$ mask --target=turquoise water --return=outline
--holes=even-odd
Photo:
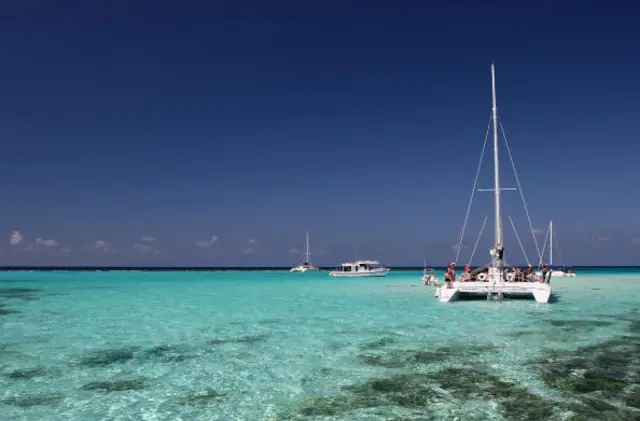
[[[420,285],[421,272],[396,272],[379,279],[332,279],[325,272],[300,274],[277,272],[7,272],[0,274],[0,420],[61,420],[430,420],[640,420],[640,388],[634,388],[640,381],[640,272],[578,273],[578,277],[552,281],[557,301],[543,306],[527,300],[489,302],[485,300],[440,304],[433,298],[434,289]]]

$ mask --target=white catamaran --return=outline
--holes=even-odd
[[[516,190],[512,188],[506,189],[500,187],[500,179],[498,145],[498,114],[496,96],[496,88],[495,67],[493,62],[491,66],[492,82],[492,109],[491,118],[493,129],[494,187],[483,191],[493,191],[495,204],[494,227],[494,247],[490,250],[491,262],[486,266],[487,271],[482,273],[475,278],[446,280],[444,284],[437,288],[435,295],[441,302],[447,302],[454,301],[464,295],[480,295],[485,296],[489,299],[494,297],[500,299],[504,296],[518,296],[533,297],[537,303],[548,303],[552,293],[550,284],[542,279],[527,278],[526,280],[516,281],[515,272],[505,264],[501,209],[501,190]],[[457,249],[459,254],[469,211],[476,187],[475,182],[460,236],[460,240]],[[536,248],[540,254],[527,210],[527,216]],[[480,168],[479,164],[476,176],[476,183]],[[488,138],[489,130],[485,139],[485,147]],[[520,185],[516,172],[516,182]],[[519,189],[523,199],[522,189]],[[508,144],[505,136],[505,144]],[[508,157],[511,159],[511,152]]]
[[[319,269],[315,267],[311,264],[311,255],[310,251],[309,234],[307,230],[306,232],[305,256],[304,262],[297,266],[290,269],[290,272],[296,272],[303,273],[309,271],[314,271]]]

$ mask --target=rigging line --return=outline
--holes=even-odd
[[[549,239],[550,233],[549,227],[547,227],[547,230],[545,235],[544,242],[541,254],[540,255],[539,265],[537,266],[541,267],[543,263],[543,256],[547,246],[547,240]]]
[[[474,256],[480,239],[484,230],[488,217],[485,217],[484,221],[482,225],[479,233],[477,238],[471,255],[469,259],[469,263],[467,264],[471,265],[472,260]]]
[[[462,242],[468,221],[470,210],[472,205],[473,199],[476,189],[478,179],[481,168],[484,155],[491,127],[492,120],[493,114],[493,110],[490,116],[489,121],[486,132],[483,146],[482,150],[478,164],[474,181],[465,216],[458,242],[456,248],[456,253],[454,261],[457,264],[459,257],[460,251],[462,247]]]
[[[514,173],[519,192],[522,200],[529,225],[529,228],[533,238],[536,249],[540,259],[542,260],[542,256],[533,228],[529,212],[523,192],[519,179],[512,155],[504,128],[500,120],[499,123],[503,136],[508,154]]]
[[[561,265],[564,267],[566,267],[565,263],[560,246],[557,234],[554,234],[555,246],[558,251],[558,254],[560,258]]]
[[[527,265],[531,264],[530,263],[530,262],[527,255],[522,243],[520,239],[511,216],[509,216],[509,218],[510,222],[515,234],[517,240],[519,244],[525,258]]]

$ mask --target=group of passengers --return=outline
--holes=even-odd
[[[513,267],[503,269],[503,280],[509,282],[550,282],[551,272],[547,264],[542,265],[541,276],[535,274],[533,266],[530,263],[527,268]],[[455,263],[450,263],[445,271],[445,282],[457,281],[462,282],[488,282],[489,278],[489,269],[485,267],[472,270],[469,265],[465,265],[462,274],[457,278]]]

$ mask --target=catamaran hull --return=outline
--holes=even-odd
[[[296,267],[291,269],[290,268],[290,272],[302,273],[310,271],[316,271],[320,269],[313,267],[314,268]]]
[[[575,277],[575,274],[573,273],[568,273],[561,271],[552,271],[551,276],[554,277]]]
[[[548,303],[552,293],[550,284],[535,282],[504,282],[492,284],[485,282],[453,282],[437,288],[435,295],[440,302],[450,302],[455,301],[466,296],[486,296],[487,298],[508,296],[521,297],[530,297],[539,303]]]
[[[555,278],[562,277],[574,277],[576,276],[575,273],[568,273],[561,271],[559,271],[555,270],[551,272],[551,276]],[[539,271],[534,273],[537,276],[542,276],[542,272]]]
[[[432,276],[426,275],[422,277],[422,281],[424,285],[429,286],[435,286],[440,285],[440,282],[436,277]]]
[[[390,269],[383,269],[379,270],[358,272],[335,271],[332,271],[328,274],[333,277],[346,277],[350,278],[357,277],[384,277],[389,273]]]

